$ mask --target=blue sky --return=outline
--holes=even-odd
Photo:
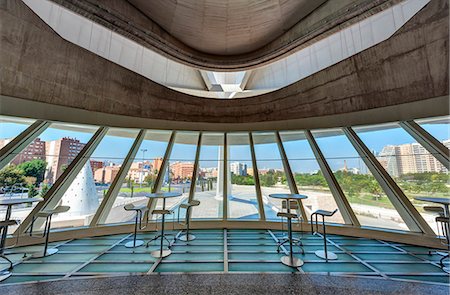
[[[318,144],[333,170],[343,168],[345,159],[348,167],[355,167],[364,170],[364,165],[349,141],[343,134],[338,136],[322,137],[316,138]],[[366,132],[358,132],[358,134],[371,151],[380,152],[385,145],[396,145],[414,142],[413,138],[401,128],[395,128],[386,130]],[[309,145],[305,139],[283,143],[292,169],[297,172],[312,172],[319,169]],[[107,160],[117,163],[121,163],[127,154],[134,140],[133,138],[126,138],[107,135],[100,144],[91,158],[98,160]],[[268,144],[255,144],[255,152],[258,163],[258,168],[282,168],[280,157],[276,143]],[[89,141],[92,133],[61,130],[50,127],[39,136],[43,141],[55,140],[65,136],[76,138],[85,143]],[[145,154],[145,159],[153,159],[157,157],[163,157],[168,143],[151,140],[144,140],[135,159],[142,159],[143,155],[142,149],[146,149]],[[175,142],[170,159],[172,161],[179,160],[194,161],[196,149],[195,145],[179,144]],[[202,146],[200,158],[202,167],[212,167],[217,166],[217,160],[219,156],[218,146]],[[249,145],[230,146],[229,160],[244,162],[251,168],[251,157]],[[10,138],[15,136],[25,129],[28,125],[0,122],[0,138]],[[448,124],[428,124],[423,127],[434,136],[440,140],[449,139]]]

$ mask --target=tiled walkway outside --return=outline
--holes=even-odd
[[[61,279],[77,276],[98,276],[133,273],[194,272],[290,272],[356,276],[366,276],[390,279],[410,280],[443,284],[449,284],[449,276],[439,268],[438,262],[441,256],[437,254],[428,255],[428,251],[432,249],[382,241],[333,235],[327,235],[328,250],[338,254],[338,260],[326,262],[315,256],[314,251],[324,248],[321,234],[316,235],[295,233],[295,235],[302,238],[305,254],[300,254],[300,249],[295,247],[296,255],[306,262],[301,268],[290,268],[279,262],[284,250],[277,254],[276,240],[284,233],[265,230],[194,230],[197,239],[188,243],[177,240],[173,245],[171,255],[161,260],[152,257],[149,252],[158,249],[158,242],[153,242],[149,248],[143,246],[133,249],[125,248],[124,244],[131,239],[133,235],[115,235],[65,241],[52,244],[60,250],[57,254],[44,258],[35,259],[29,257],[23,258],[23,253],[31,253],[42,249],[42,246],[30,246],[10,249],[6,251],[8,257],[14,261],[15,265],[12,276],[0,284],[7,284],[25,282]],[[139,234],[138,239],[149,240],[155,233]],[[7,265],[0,261],[0,267]]]

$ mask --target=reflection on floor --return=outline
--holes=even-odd
[[[279,260],[283,253],[276,253],[276,239],[284,233],[262,230],[193,230],[198,239],[187,243],[177,240],[172,247],[173,254],[161,260],[153,258],[149,252],[158,248],[157,243],[152,244],[149,248],[141,247],[132,250],[123,246],[131,239],[132,235],[115,235],[65,241],[53,244],[60,250],[57,254],[44,258],[35,259],[27,257],[23,259],[23,252],[30,253],[43,249],[41,246],[30,246],[10,249],[6,251],[8,257],[14,261],[15,265],[12,276],[0,284],[6,284],[60,279],[78,276],[92,276],[133,273],[202,272],[293,272],[372,277],[396,280],[406,280],[428,282],[440,284],[449,284],[449,276],[439,268],[437,262],[441,256],[437,254],[428,255],[429,248],[419,247],[368,239],[332,235],[328,236],[329,250],[338,254],[338,260],[326,262],[315,256],[314,251],[323,248],[323,241],[320,235],[303,234],[295,233],[303,239],[305,254],[300,254],[300,249],[296,249],[296,255],[304,260],[305,264],[299,268],[291,268],[284,265]],[[155,233],[141,233],[138,238],[146,240],[153,237]],[[6,264],[0,264],[0,268]]]

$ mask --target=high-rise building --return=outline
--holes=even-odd
[[[170,166],[172,174],[171,177],[173,179],[191,179],[192,177],[193,172],[194,168],[194,164],[191,162],[176,162],[170,165]]]
[[[238,162],[232,162],[234,163],[230,163],[230,170],[234,175],[245,176],[247,175],[247,164]]]
[[[11,161],[11,164],[18,165],[25,162],[37,159],[45,160],[46,148],[45,141],[43,141],[39,138],[36,138]],[[0,148],[2,148],[10,142],[13,138],[9,138],[11,139],[0,139]]]
[[[418,143],[409,143],[411,144],[394,145],[390,145],[383,147],[382,151],[379,153],[377,158],[382,165],[388,172],[390,174],[397,177],[404,174],[413,173],[436,172],[445,172],[448,170],[439,161],[422,146]],[[442,143],[449,148],[450,145],[450,140],[446,140]]]
[[[57,140],[45,142],[46,150],[47,154],[46,157],[47,167],[46,176],[46,180],[51,183],[54,183],[56,180],[84,147],[86,145],[78,140],[79,139],[64,137]]]

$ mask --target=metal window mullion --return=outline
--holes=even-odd
[[[147,130],[140,130],[123,163],[121,166],[117,175],[114,179],[112,183],[95,214],[90,224],[91,227],[96,225],[105,223],[107,217],[113,205],[122,186],[122,184],[141,145],[144,139]]]
[[[22,132],[14,138],[0,150],[0,170],[4,167],[9,163],[24,149],[35,139],[44,131],[48,128],[51,123],[47,121],[38,120],[32,124]]]
[[[333,196],[340,211],[345,223],[348,224],[359,227],[360,224],[346,197],[336,179],[333,174],[331,169],[328,164],[312,134],[309,130],[305,130],[305,135],[318,163],[321,170]]]
[[[223,190],[223,220],[227,220],[228,216],[228,148],[227,137],[227,133],[225,133],[224,136],[224,142],[223,157],[222,161],[223,161]]]
[[[295,179],[293,175],[284,149],[280,135],[278,131],[275,132],[276,138],[276,139],[279,151],[286,176],[289,188],[291,192],[291,193],[298,194],[299,192],[295,182]],[[298,202],[301,206],[300,207],[301,214],[305,223],[308,220],[306,212],[304,208],[303,202],[299,199]],[[290,206],[288,203],[285,205]]]
[[[67,168],[51,187],[44,197],[43,201],[38,203],[35,207],[16,230],[14,234],[23,234],[30,224],[35,214],[47,207],[56,206],[64,194],[91,156],[108,131],[108,127],[100,127]]]
[[[255,184],[256,195],[258,203],[258,207],[260,218],[260,220],[265,221],[266,219],[265,215],[264,206],[262,195],[262,193],[258,171],[257,163],[255,153],[253,137],[252,133],[250,132],[249,134],[249,138],[250,148],[252,160],[253,172]]]
[[[419,213],[396,183],[390,176],[351,127],[345,127],[343,130],[349,140],[373,175],[385,192],[391,202],[408,227],[411,231],[420,232],[431,235],[435,235],[434,232],[428,224]]]
[[[160,170],[159,171],[153,187],[152,189],[152,193],[154,193],[158,192],[161,188],[164,177],[165,172],[167,167],[169,158],[171,154],[175,139],[176,135],[176,131],[173,131],[170,137],[167,148],[164,155]],[[145,213],[144,218],[144,220],[147,220],[151,218],[151,212],[155,208],[156,204],[156,203],[155,199],[150,198],[147,204],[147,208],[150,209]]]
[[[450,171],[450,152],[448,148],[429,133],[414,121],[406,121],[399,123],[401,127],[405,130],[420,144],[430,153],[445,167]]]
[[[188,199],[188,201],[192,201],[195,193],[195,191],[197,180],[198,170],[199,164],[199,160],[201,149],[201,143],[203,134],[204,133],[200,132],[198,138],[194,163],[193,173],[192,176],[190,189]]]

